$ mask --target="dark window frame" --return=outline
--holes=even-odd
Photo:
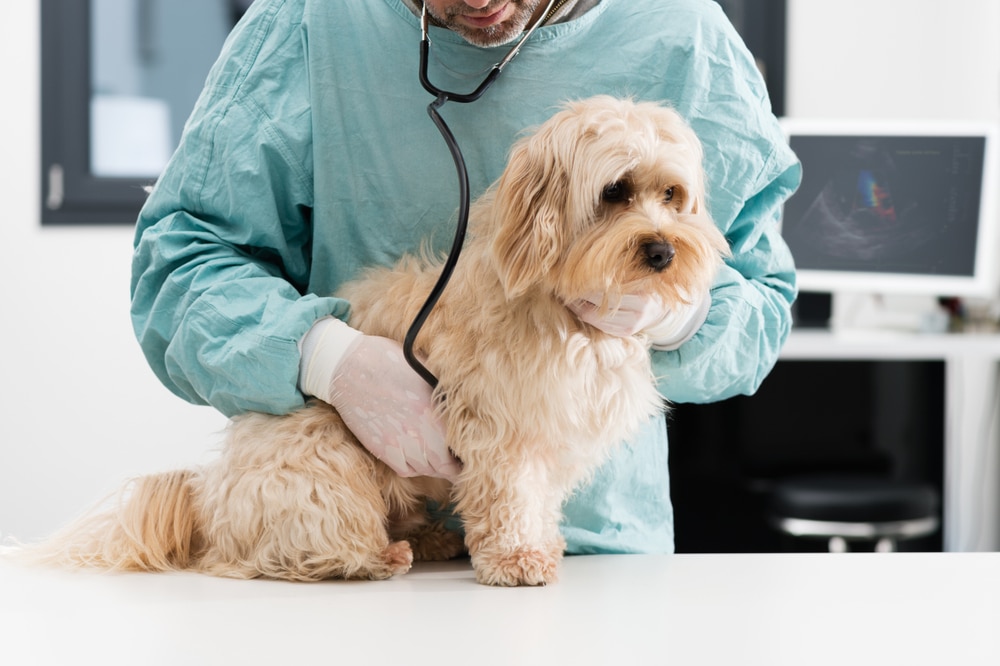
[[[773,112],[779,117],[785,114],[785,80],[787,33],[787,0],[717,0],[743,38],[748,48],[754,55],[761,67],[771,102]]]
[[[153,178],[96,177],[90,170],[91,25],[91,0],[41,0],[41,221],[43,225],[115,225],[134,224]],[[784,111],[784,93],[786,0],[718,0],[730,15],[750,49],[762,64],[774,111],[779,116]],[[242,10],[236,7],[250,3],[234,1],[234,13]]]
[[[41,184],[41,220],[43,225],[104,225],[134,224],[152,180],[148,178],[95,177],[90,170],[91,26],[90,0],[41,0]]]

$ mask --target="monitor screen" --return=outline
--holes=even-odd
[[[803,179],[800,189],[785,204],[781,230],[795,258],[801,291],[929,294],[938,296],[993,295],[996,290],[996,212],[993,202],[997,186],[995,166],[996,129],[989,123],[874,123],[785,120],[785,128],[791,146],[803,164]]]

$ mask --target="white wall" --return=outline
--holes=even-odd
[[[6,2],[4,20],[0,22],[0,60],[5,68],[0,121],[4,134],[0,173],[0,304],[0,533],[29,539],[45,535],[99,496],[113,490],[127,476],[199,462],[210,455],[225,421],[210,409],[189,406],[163,389],[148,369],[132,336],[127,312],[131,232],[130,228],[42,229],[39,223],[38,74],[38,0]],[[1000,39],[1000,3],[992,0],[790,0],[789,114],[802,116],[1000,118]]]
[[[0,169],[0,410],[0,533],[26,539],[42,536],[132,475],[203,461],[217,441],[225,421],[211,409],[188,406],[161,386],[146,365],[131,332],[128,314],[128,290],[132,232],[131,228],[41,229],[39,218],[39,4],[37,0],[6,3],[4,20],[0,22],[0,60],[4,65],[0,126],[4,127]]]
[[[788,0],[787,114],[791,116],[827,118],[891,118],[1000,120],[1000,3],[993,0]]]

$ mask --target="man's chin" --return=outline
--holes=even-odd
[[[464,20],[460,13],[443,18],[435,16],[436,20],[442,25],[458,35],[474,46],[487,48],[511,44],[521,37],[524,31],[528,28],[537,4],[537,2],[510,2],[497,11],[498,17],[501,13],[505,15],[502,21],[496,23],[475,25],[477,19]],[[491,20],[486,16],[487,21]]]
[[[523,31],[504,25],[485,28],[473,28],[469,27],[453,28],[456,33],[472,45],[484,48],[496,47],[512,43],[521,36]]]

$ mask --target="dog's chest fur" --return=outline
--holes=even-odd
[[[539,291],[508,301],[476,246],[471,246],[452,281],[418,337],[417,351],[440,381],[450,446],[461,459],[477,454],[469,447],[502,448],[512,457],[531,457],[561,477],[559,485],[572,486],[597,466],[613,448],[632,436],[646,420],[663,411],[663,403],[653,381],[648,348],[640,339],[611,337],[583,324],[559,302]],[[379,270],[340,291],[352,302],[351,324],[366,332],[401,340],[439,272],[439,267],[420,264],[404,260],[405,269]]]

